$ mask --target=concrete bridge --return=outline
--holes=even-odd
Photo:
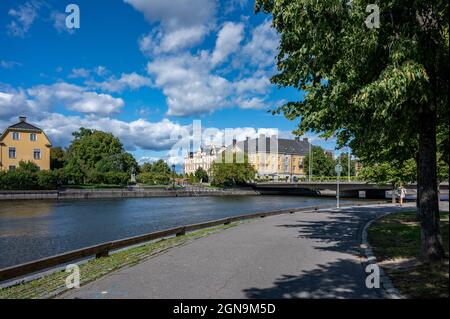
[[[262,194],[285,194],[292,195],[296,194],[307,195],[335,195],[337,188],[337,182],[333,181],[334,182],[299,182],[295,183],[281,182],[274,182],[256,183],[252,185],[254,189]],[[362,182],[343,182],[341,181],[339,185],[339,192],[341,196],[348,197],[382,198],[385,198],[386,192],[392,190],[392,185],[379,185],[374,183]],[[410,194],[415,192],[417,185],[415,184],[411,184],[406,186]],[[444,183],[440,185],[440,190],[448,194],[448,183]]]

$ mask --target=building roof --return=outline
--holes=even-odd
[[[27,122],[26,121],[26,117],[19,117],[19,122],[10,126],[3,131],[0,135],[0,140],[3,140],[4,137],[9,130],[19,130],[19,131],[23,130],[31,132],[38,132],[38,133],[42,132],[49,142],[48,146],[51,146],[51,143],[49,139],[43,130]]]
[[[37,131],[41,132],[42,130],[39,128],[33,125],[26,122],[22,122],[22,121],[20,122],[15,124],[8,127],[8,129],[15,129],[31,131]]]
[[[307,139],[302,140],[292,139],[282,139],[284,138],[273,139],[269,137],[265,137],[266,141],[266,148],[265,152],[270,154],[271,147],[271,142],[278,141],[278,147],[276,144],[272,145],[274,149],[278,148],[278,154],[297,155],[304,156],[308,154],[309,150],[309,143]],[[257,153],[264,152],[264,150],[259,150],[259,144],[263,144],[263,141],[260,142],[261,137],[253,139],[248,139],[244,141],[237,142],[236,145],[237,147],[247,153]],[[250,145],[250,151],[249,148],[249,143]]]

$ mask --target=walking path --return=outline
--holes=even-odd
[[[381,289],[368,289],[365,285],[365,274],[362,264],[360,245],[362,229],[368,220],[390,211],[411,210],[411,204],[404,208],[394,207],[390,205],[357,207],[340,210],[329,210],[314,212],[299,212],[294,214],[268,217],[243,224],[197,240],[183,246],[176,247],[158,256],[143,262],[135,266],[117,271],[99,280],[64,294],[62,298],[379,298],[386,297]]]

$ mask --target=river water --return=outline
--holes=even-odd
[[[334,198],[289,196],[226,196],[224,197],[186,197],[98,200],[54,201],[14,201],[0,202],[0,268],[11,266],[64,252],[105,242],[188,224],[201,222],[238,215],[272,210],[304,207],[314,205],[329,205],[334,203]]]

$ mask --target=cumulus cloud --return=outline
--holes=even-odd
[[[211,62],[215,65],[225,61],[227,57],[238,49],[241,42],[243,38],[244,25],[241,23],[237,23],[227,22],[218,33],[215,48],[212,55]]]
[[[250,41],[244,46],[242,50],[243,56],[251,65],[261,68],[271,67],[275,65],[275,57],[277,53],[277,49],[279,44],[279,37],[275,30],[271,26],[271,20],[267,20],[252,30],[252,36]]]
[[[174,0],[170,1],[162,0],[124,0],[124,2],[130,4],[133,8],[142,13],[149,22],[160,22],[164,29],[169,30],[173,30],[181,28],[201,25],[211,21],[215,13],[216,7],[216,1],[212,0],[192,0],[188,1],[182,0]]]
[[[246,109],[264,109],[275,103],[267,101],[271,86],[269,78],[272,71],[278,38],[270,26],[270,21],[264,21],[262,24],[253,29],[248,42],[242,45],[245,36],[244,23],[225,22],[218,31],[214,48],[210,51],[202,50],[194,54],[187,51],[167,54],[161,51],[162,31],[154,31],[149,38],[141,38],[141,49],[148,51],[152,58],[147,67],[148,74],[154,79],[155,85],[162,90],[165,95],[168,108],[167,114],[174,116],[185,116],[212,112],[227,107],[238,107]],[[218,68],[231,57],[239,62],[227,66],[223,70]],[[227,72],[238,71],[238,76],[227,77],[222,74]],[[230,66],[234,69],[229,70]]]
[[[39,114],[50,110],[55,107],[61,106],[73,111],[89,114],[106,115],[118,112],[125,102],[120,98],[116,98],[107,94],[101,94],[76,85],[63,82],[59,82],[51,85],[38,85],[25,90],[23,89],[13,90],[15,89],[0,90],[0,116],[7,116],[20,113],[27,114]]]
[[[124,101],[120,98],[115,98],[107,94],[101,94],[92,91],[88,91],[84,88],[79,86],[63,82],[59,82],[51,85],[38,85],[27,90],[28,95],[32,98],[32,103],[33,103],[42,107],[49,107],[55,105],[61,105],[70,110],[84,113],[104,115],[116,112],[124,105]]]
[[[173,57],[166,57],[157,59],[149,63],[147,68],[149,73],[155,77],[155,84],[163,89],[163,93],[167,96],[166,100],[168,107],[168,115],[182,116],[192,114],[209,113],[228,104],[228,99],[231,93],[232,87],[230,82],[225,78],[209,73],[209,68],[204,66],[208,58],[207,54],[196,56],[186,54]]]
[[[127,89],[135,90],[147,86],[151,86],[152,82],[150,78],[140,75],[134,72],[127,74],[123,72],[119,78],[113,76],[109,78],[105,81],[101,82],[88,81],[86,84],[90,87],[99,89],[104,91],[113,92],[121,92]]]

